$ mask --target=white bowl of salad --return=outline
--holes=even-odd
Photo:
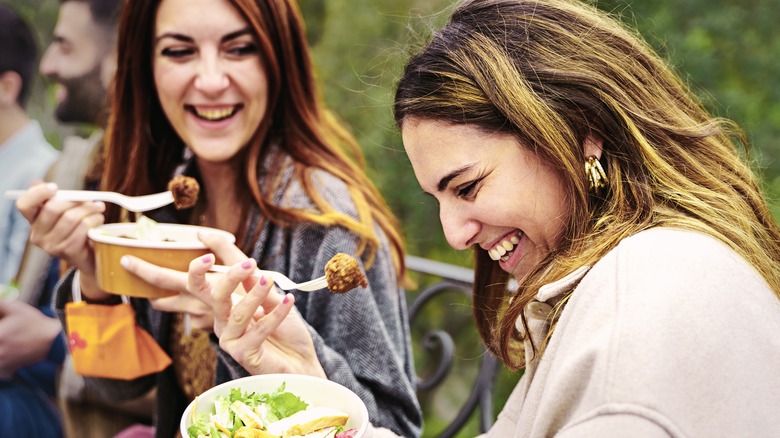
[[[340,384],[324,379],[306,375],[286,374],[269,374],[241,378],[213,387],[194,399],[185,410],[180,423],[181,436],[185,438],[280,438],[297,437],[318,438],[358,438],[363,436],[369,421],[367,408],[361,399],[353,392]]]

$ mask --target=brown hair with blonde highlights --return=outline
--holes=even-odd
[[[561,241],[534,270],[521,280],[519,290],[509,299],[506,274],[480,249],[476,247],[476,275],[473,301],[478,330],[489,348],[512,368],[523,367],[522,340],[514,324],[519,317],[528,328],[522,311],[543,285],[560,279],[578,267],[595,263],[624,238],[654,226],[672,226],[706,233],[725,243],[754,266],[780,297],[780,229],[772,216],[750,167],[744,163],[735,144],[748,145],[744,135],[734,122],[712,116],[690,90],[668,66],[641,38],[604,12],[582,2],[564,0],[467,0],[456,9],[449,21],[422,50],[410,59],[398,84],[394,110],[397,124],[402,128],[405,120],[413,118],[474,126],[485,131],[511,134],[561,173],[567,191],[569,215]],[[590,133],[604,140],[602,159],[610,184],[598,197],[590,192],[585,174],[583,142]]]
[[[380,242],[373,226],[378,226],[387,235],[400,279],[404,274],[404,246],[397,221],[379,192],[366,175],[363,155],[355,139],[325,107],[316,85],[301,13],[293,0],[229,0],[254,33],[268,81],[268,106],[267,113],[250,142],[233,159],[237,169],[244,169],[236,175],[243,208],[241,214],[243,227],[238,234],[238,242],[246,242],[250,248],[258,236],[249,236],[249,206],[256,205],[265,219],[284,225],[307,222],[330,226],[343,226],[360,236],[360,250],[370,266]],[[157,99],[152,68],[155,19],[160,0],[133,0],[126,3],[120,21],[117,69],[113,94],[101,188],[130,195],[146,194],[164,190],[175,169],[181,162],[185,146],[168,121]],[[320,168],[344,181],[356,206],[357,219],[335,211],[316,191],[310,173]],[[316,212],[280,208],[271,199],[291,164],[294,174],[320,211]],[[286,166],[280,161],[268,167],[264,161],[276,145],[292,157],[292,163]],[[120,221],[120,210],[109,205],[107,222]],[[257,182],[261,174],[272,186],[261,187]]]

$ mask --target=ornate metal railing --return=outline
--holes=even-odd
[[[413,295],[410,305],[410,322],[413,328],[422,316],[422,308],[436,304],[444,294],[456,293],[465,294],[470,300],[473,281],[473,270],[414,256],[407,256],[406,261],[408,270],[427,276],[435,282],[424,286]],[[499,366],[496,358],[482,347],[482,351],[478,358],[477,373],[469,392],[462,403],[458,402],[461,407],[455,417],[437,437],[444,438],[454,437],[463,428],[474,413],[479,410],[478,425],[480,432],[485,432],[493,425],[493,389]],[[433,328],[423,333],[419,343],[423,348],[423,352],[415,351],[415,355],[425,354],[433,358],[433,370],[423,377],[418,376],[417,387],[418,396],[439,390],[447,384],[448,377],[452,377],[453,364],[456,357],[462,357],[458,352],[458,343],[448,331],[443,329]]]

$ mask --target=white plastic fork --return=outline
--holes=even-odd
[[[309,281],[300,283],[296,283],[283,274],[275,271],[269,271],[256,269],[254,274],[267,276],[271,278],[279,288],[286,291],[295,289],[295,290],[311,292],[312,291],[316,291],[327,287],[327,281],[324,275]],[[230,266],[218,265],[214,265],[209,271],[224,273],[230,269]]]
[[[116,192],[81,190],[58,190],[53,199],[71,201],[99,201],[110,202],[119,205],[128,210],[134,212],[143,212],[156,209],[164,206],[173,203],[174,199],[171,191],[167,191],[154,194],[139,196],[128,196]],[[5,192],[5,198],[10,199],[16,199],[26,192],[23,190],[9,190]]]

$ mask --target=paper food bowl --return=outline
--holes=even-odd
[[[94,227],[88,231],[88,238],[93,242],[96,261],[96,274],[98,286],[104,291],[117,294],[137,297],[156,298],[173,295],[177,293],[146,282],[128,271],[119,264],[122,256],[131,255],[159,266],[187,272],[191,260],[211,252],[197,237],[199,231],[206,230],[210,233],[224,234],[233,243],[236,237],[226,231],[199,226],[159,223],[154,227],[159,239],[151,240],[135,238],[137,223],[115,223]]]
[[[274,391],[284,382],[286,391],[293,393],[313,407],[327,407],[340,410],[348,414],[349,418],[344,429],[358,429],[355,438],[360,438],[365,434],[369,420],[367,408],[363,402],[354,392],[339,384],[326,379],[306,375],[288,374],[268,374],[246,377],[227,382],[209,389],[192,401],[183,413],[180,424],[181,437],[189,438],[187,431],[192,422],[193,414],[201,412],[208,413],[212,412],[215,396],[219,394],[229,394],[231,389],[239,388],[245,392],[268,393]]]

